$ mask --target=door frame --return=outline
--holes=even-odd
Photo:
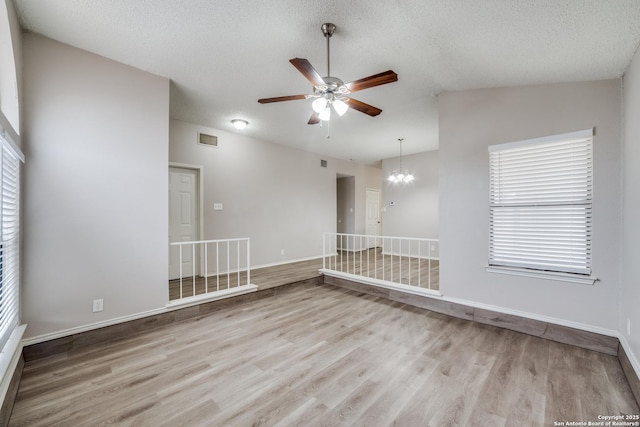
[[[380,189],[370,187],[366,187],[365,190],[365,235],[367,235],[367,222],[368,218],[367,193],[369,191],[373,191],[378,193],[378,213],[379,217],[378,228],[378,233],[375,235],[380,236],[382,233],[382,213],[381,209],[382,205],[382,190]],[[381,247],[382,243],[380,239],[376,239],[375,243],[376,247]]]
[[[203,170],[204,169],[202,165],[189,164],[176,162],[169,162],[168,168],[179,168],[193,170],[196,172],[197,178],[198,206],[197,210],[198,218],[198,225],[197,240],[204,240],[204,211]],[[197,269],[202,277],[204,274],[204,251],[199,251],[199,264]],[[168,223],[167,225],[167,231],[169,230]]]

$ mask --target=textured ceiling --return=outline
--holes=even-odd
[[[640,41],[640,0],[391,0],[383,1],[256,0],[15,0],[22,24],[25,29],[171,79],[171,117],[233,132],[230,119],[243,118],[251,122],[243,134],[325,155],[372,164],[398,154],[397,138],[404,137],[403,150],[406,155],[438,148],[437,94],[444,91],[505,86],[617,78],[623,75]],[[344,117],[332,119],[329,127],[306,125],[311,112],[310,100],[259,105],[257,98],[309,93],[312,89],[306,79],[287,61],[295,57],[307,58],[322,75],[326,75],[325,40],[319,27],[326,21],[338,25],[331,42],[331,74],[347,82],[393,68],[400,78],[397,82],[356,93],[353,97],[382,109],[382,114],[374,119],[351,109]]]

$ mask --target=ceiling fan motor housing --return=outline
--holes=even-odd
[[[334,24],[330,23],[326,23],[322,24],[321,29],[325,37],[331,37],[335,31],[336,30],[336,26]]]

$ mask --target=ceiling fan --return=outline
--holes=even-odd
[[[373,117],[379,115],[383,110],[347,96],[351,93],[377,86],[397,81],[397,74],[390,70],[344,84],[341,79],[331,76],[330,69],[330,39],[337,28],[333,23],[325,23],[320,27],[327,41],[327,76],[322,78],[308,60],[303,58],[293,58],[289,62],[301,72],[313,86],[313,93],[304,95],[293,95],[259,99],[258,102],[262,104],[285,101],[316,98],[312,104],[313,112],[308,122],[310,125],[329,120],[331,115],[331,106],[340,117],[350,108],[354,109]]]

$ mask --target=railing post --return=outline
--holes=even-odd
[[[192,246],[192,296],[196,296],[196,280],[195,263],[196,265],[195,258],[195,253],[196,253],[195,249],[196,243],[193,243]]]
[[[326,269],[326,261],[325,263],[326,257],[325,245],[326,241],[326,236],[327,232],[323,233],[322,245],[323,261],[323,270]]]
[[[179,265],[180,285],[180,298],[183,298],[183,260],[182,262],[183,256],[182,245],[180,245],[179,248]]]
[[[205,293],[208,293],[208,244],[204,242],[204,269]]]
[[[251,271],[250,265],[251,267],[250,260],[250,240],[251,239],[247,238],[247,257],[246,255],[247,263],[247,285],[250,285],[250,269]]]

